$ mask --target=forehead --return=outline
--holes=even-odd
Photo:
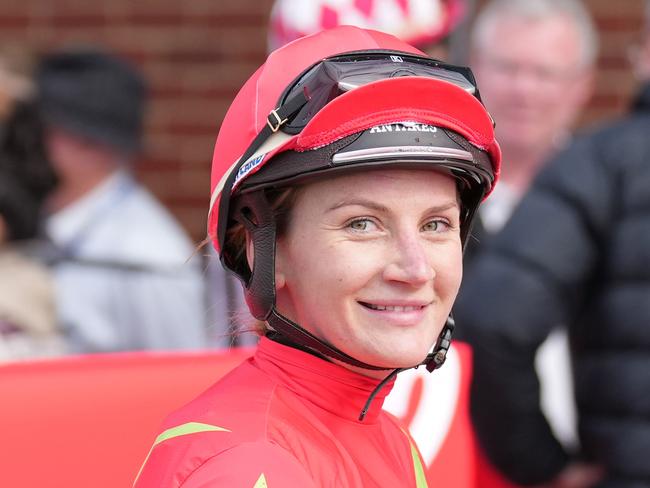
[[[410,200],[417,198],[426,200],[457,199],[458,193],[456,179],[449,174],[429,169],[387,169],[368,169],[344,174],[313,182],[303,186],[298,194],[318,202],[330,201],[334,199],[349,198],[357,196],[362,196],[380,202],[384,200]]]

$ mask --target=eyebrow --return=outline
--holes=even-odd
[[[346,199],[339,202],[329,208],[326,212],[330,212],[346,206],[362,206],[377,211],[386,213],[390,210],[385,206],[375,201],[361,198],[355,198],[351,199]],[[440,212],[459,207],[459,202],[455,199],[438,205],[435,205],[427,209],[426,213],[432,213]]]

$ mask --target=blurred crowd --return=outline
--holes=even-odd
[[[639,90],[626,117],[576,132],[576,123],[593,93],[599,45],[595,24],[581,0],[490,0],[472,13],[471,4],[460,0],[378,1],[276,0],[269,23],[269,50],[336,24],[353,24],[391,32],[439,59],[449,58],[461,38],[468,45],[466,62],[474,71],[485,104],[493,118],[503,154],[502,180],[489,204],[483,207],[466,251],[464,282],[455,310],[457,337],[475,350],[471,411],[479,440],[489,460],[515,483],[527,486],[578,487],[650,487],[650,242],[650,7],[629,68],[638,76]],[[192,242],[179,222],[133,175],[143,147],[143,117],[147,108],[147,83],[136,67],[102,47],[76,46],[35,54],[0,50],[0,362],[69,354],[139,350],[218,348],[255,343],[254,323],[243,305],[240,283],[223,272],[213,251]]]

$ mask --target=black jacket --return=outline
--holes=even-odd
[[[490,240],[469,267],[455,311],[458,327],[475,349],[475,369],[472,390],[472,414],[479,438],[490,459],[511,478],[522,485],[549,481],[564,467],[570,458],[553,436],[539,408],[539,387],[534,367],[535,351],[555,326],[563,323],[569,328],[582,450],[581,456],[604,467],[608,477],[600,486],[610,488],[650,487],[650,85],[645,87],[630,117],[575,140],[542,171],[502,232]]]

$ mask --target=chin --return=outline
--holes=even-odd
[[[428,351],[426,351],[420,354],[410,356],[407,358],[402,356],[400,361],[395,361],[395,366],[401,368],[411,368],[419,365],[423,362],[427,355]]]
[[[417,351],[394,351],[389,354],[376,354],[371,357],[368,357],[367,363],[382,367],[393,369],[400,368],[410,368],[419,365],[425,358],[427,356],[428,350],[423,351],[418,349]]]

